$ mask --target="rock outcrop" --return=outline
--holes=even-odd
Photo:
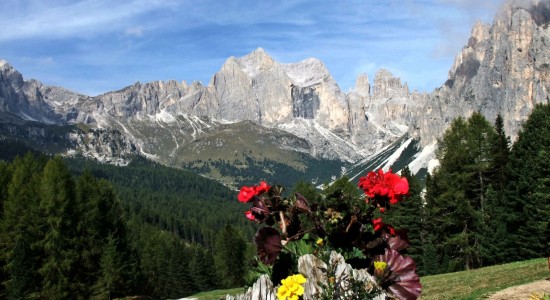
[[[183,136],[174,135],[172,145],[176,148],[200,135],[203,125],[198,124],[232,123],[250,121],[257,125],[283,130],[310,142],[310,155],[353,162],[377,152],[405,135],[420,139],[422,146],[430,144],[443,133],[456,117],[468,117],[473,111],[481,111],[490,121],[501,113],[508,134],[514,138],[536,103],[549,103],[550,75],[550,5],[548,1],[533,0],[527,5],[505,4],[491,25],[479,23],[475,25],[468,43],[457,56],[444,85],[430,94],[410,91],[407,85],[384,69],[377,71],[372,85],[366,75],[359,75],[354,91],[343,93],[322,62],[313,58],[290,64],[278,63],[261,48],[241,58],[230,57],[207,85],[172,81],[134,84],[121,90],[93,97],[80,95],[58,87],[48,87],[35,80],[27,81],[6,62],[0,61],[0,110],[30,120],[52,123],[83,123],[104,129],[114,128],[125,134],[139,146],[150,137],[155,140],[158,126],[165,126],[164,131],[174,133],[184,126],[190,130]],[[168,151],[162,150],[158,153],[175,153],[176,149]]]
[[[503,117],[506,132],[514,139],[536,103],[549,103],[550,73],[550,30],[548,26],[550,19],[550,2],[534,0],[528,5],[518,5],[513,2],[505,4],[490,26],[479,23],[475,25],[468,43],[457,57],[445,84],[430,95],[425,111],[418,111],[416,117],[419,129],[416,131],[424,144],[430,143],[433,138],[440,136],[454,118],[461,116],[466,117],[478,110],[492,122],[499,113]]]

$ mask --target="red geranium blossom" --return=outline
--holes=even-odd
[[[389,170],[386,174],[381,168],[376,172],[370,172],[365,176],[360,178],[358,186],[362,189],[369,198],[380,197],[385,197],[389,200],[390,204],[395,204],[401,200],[402,196],[407,194],[409,187],[407,179],[394,174]]]
[[[257,186],[255,187],[256,195],[260,195],[265,192],[266,192],[271,188],[265,181],[261,181],[259,186]]]
[[[238,200],[243,203],[248,202],[255,196],[256,192],[255,187],[250,187],[245,186],[241,187],[238,197]]]
[[[238,197],[238,201],[245,203],[251,201],[254,196],[258,196],[266,192],[271,188],[265,181],[261,181],[259,186],[254,186],[250,187],[246,186],[241,187]]]

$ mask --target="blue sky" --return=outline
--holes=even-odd
[[[229,56],[242,57],[260,46],[276,60],[283,63],[290,63],[313,57],[322,60],[345,93],[353,88],[357,74],[367,73],[372,82],[376,69],[386,68],[409,84],[409,88],[429,92],[443,83],[456,55],[467,42],[472,27],[478,19],[489,24],[504,0],[441,0],[287,1],[210,0],[200,1],[153,0],[99,0],[87,1],[65,0],[0,0],[0,59],[6,60],[24,75],[25,79],[35,78],[46,84],[62,86],[89,96],[123,88],[137,81],[146,82],[157,80],[200,81],[206,85]]]

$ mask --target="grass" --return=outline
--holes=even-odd
[[[482,299],[493,293],[511,286],[519,285],[543,279],[550,277],[550,273],[546,258],[537,259],[487,267],[473,270],[422,277],[421,282],[423,287],[421,300],[436,299]]]
[[[187,296],[187,298],[195,298],[199,300],[219,300],[220,298],[225,299],[225,296],[229,294],[232,295],[236,295],[244,292],[244,288],[232,288],[234,289],[216,290],[208,291],[195,294],[191,296]]]
[[[422,277],[421,282],[423,286],[421,300],[438,299],[483,299],[493,293],[506,288],[548,278],[550,277],[547,260],[546,258],[540,258],[531,260],[511,263],[482,268],[473,270]],[[188,297],[203,300],[218,300],[228,294],[235,295],[243,292],[244,288],[236,288],[225,290],[217,290],[199,293]]]

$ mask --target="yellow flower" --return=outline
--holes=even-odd
[[[382,261],[375,261],[374,264],[374,268],[379,271],[383,272],[387,266],[387,263]]]
[[[304,295],[304,287],[301,285],[306,282],[306,278],[300,274],[298,274],[289,276],[281,281],[281,285],[278,289],[277,294],[278,300],[298,300],[299,296]]]
[[[322,246],[324,242],[325,241],[321,238],[317,239],[316,243],[318,246]]]
[[[384,272],[387,266],[387,263],[382,261],[374,261],[374,275],[379,278],[382,278],[384,274]]]

